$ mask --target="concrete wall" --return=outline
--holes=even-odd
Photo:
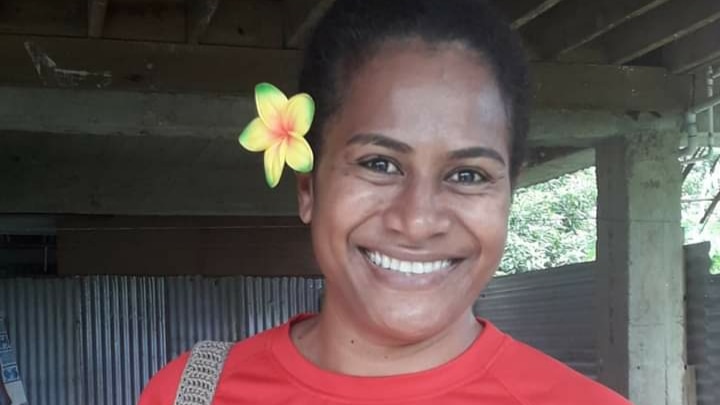
[[[110,275],[169,276],[176,275],[209,276],[312,276],[319,275],[312,252],[309,229],[296,219],[288,217],[243,217],[191,218],[131,217],[85,218],[79,217],[60,221],[58,235],[58,274],[63,275]]]

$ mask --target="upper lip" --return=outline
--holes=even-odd
[[[458,256],[424,252],[411,253],[405,252],[389,251],[384,249],[368,248],[359,248],[364,252],[376,252],[389,257],[403,261],[414,262],[431,262],[447,260],[455,261],[460,259]]]

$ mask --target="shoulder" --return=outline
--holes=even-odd
[[[564,364],[541,352],[524,344],[509,338],[503,350],[489,371],[494,378],[505,387],[508,393],[516,397],[520,403],[530,405],[575,405],[581,403],[585,405],[630,405],[630,402],[610,389],[579,373]]]
[[[146,386],[141,395],[138,405],[173,405],[182,376],[190,356],[190,352],[186,352],[169,363],[153,376]],[[265,352],[273,335],[277,333],[277,328],[265,332],[233,345],[226,360],[226,367],[230,367],[232,364],[245,363],[251,358]]]

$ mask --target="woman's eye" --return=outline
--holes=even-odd
[[[449,177],[448,180],[455,183],[466,184],[470,185],[475,184],[483,183],[487,181],[487,177],[480,173],[476,171],[470,170],[462,170],[456,172]]]
[[[361,165],[370,170],[381,173],[392,174],[396,174],[400,173],[400,171],[396,164],[386,159],[378,158],[371,159],[361,162]]]

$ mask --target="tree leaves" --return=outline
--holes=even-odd
[[[505,256],[500,267],[499,274],[512,274],[594,260],[595,256],[596,230],[596,210],[597,192],[594,167],[568,175],[516,192],[509,223],[510,228]]]

